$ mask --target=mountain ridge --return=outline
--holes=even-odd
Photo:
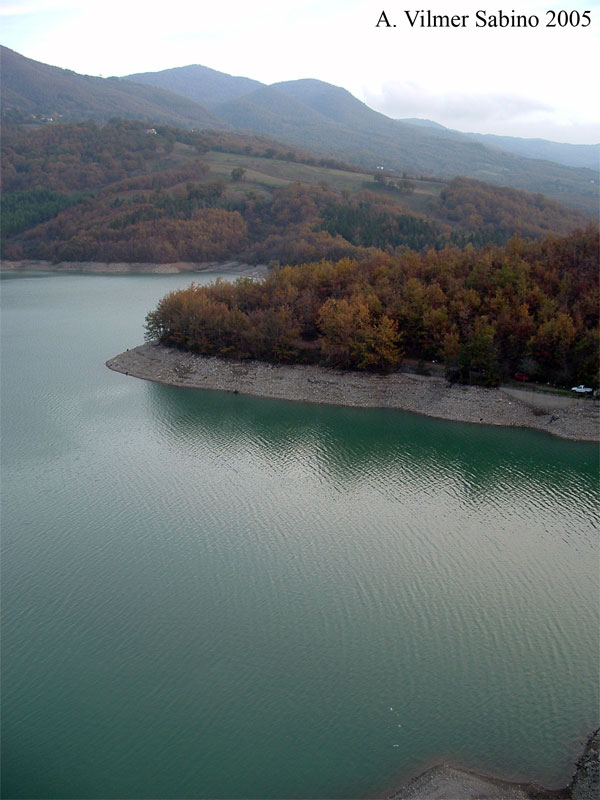
[[[150,122],[177,124],[186,127],[229,127],[211,112],[195,102],[181,95],[156,87],[139,84],[116,77],[104,78],[79,74],[75,72],[35,61],[0,45],[0,61],[2,69],[1,91],[3,116],[12,111],[28,114],[51,116],[57,115],[66,121],[87,119],[105,121],[114,116],[129,118],[144,119]]]
[[[543,193],[572,207],[596,214],[598,173],[586,166],[577,166],[531,157],[463,133],[448,129],[438,123],[415,120],[394,120],[372,109],[345,89],[316,79],[299,79],[260,86],[247,94],[209,107],[220,117],[235,129],[283,139],[324,156],[352,161],[370,169],[381,166],[392,171],[450,178],[460,174],[499,185]],[[188,74],[189,67],[179,67],[172,71],[183,75]],[[145,73],[145,80],[154,80],[151,73]],[[225,73],[215,73],[229,79]]]
[[[122,78],[96,78],[36,62],[2,47],[3,79],[1,87],[3,114],[50,115],[57,111],[61,119],[92,119],[101,122],[116,116],[177,125],[185,128],[242,131],[283,140],[322,157],[345,160],[371,170],[378,168],[409,175],[448,178],[462,175],[489,183],[540,193],[590,214],[597,214],[597,171],[526,157],[439,126],[392,119],[372,109],[345,89],[314,79],[278,82],[269,86],[248,78],[232,76],[200,65],[174,68],[157,73],[140,73]],[[155,81],[177,85],[181,94],[151,84]],[[192,98],[204,97],[209,107]]]
[[[567,166],[580,167],[596,170],[600,167],[600,143],[588,144],[575,144],[550,140],[538,137],[531,138],[469,132],[463,132],[448,128],[432,120],[416,118],[405,118],[396,121],[405,124],[409,124],[427,129],[434,129],[443,135],[465,137],[490,147],[499,149],[536,160],[543,160],[562,164]]]
[[[137,83],[159,87],[185,96],[207,107],[213,104],[233,100],[265,85],[259,81],[241,76],[233,76],[199,64],[195,64],[182,68],[172,68],[152,73],[137,73],[124,76],[127,80]]]

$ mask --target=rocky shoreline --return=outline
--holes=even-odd
[[[56,262],[39,260],[23,260],[17,261],[3,260],[0,264],[0,271],[34,271],[71,272],[97,274],[163,274],[200,273],[213,272],[254,277],[261,277],[266,273],[267,269],[265,265],[252,265],[242,262],[235,261],[219,262],[184,262],[162,263],[143,262],[138,263],[116,262],[69,261]]]
[[[600,410],[597,402],[588,397],[571,397],[511,387],[492,389],[472,386],[450,385],[444,378],[424,376],[402,372],[384,376],[344,371],[304,365],[277,365],[254,361],[235,361],[197,355],[150,343],[124,352],[105,362],[110,369],[132,376],[182,388],[218,390],[271,398],[357,407],[392,408],[447,420],[499,426],[530,428],[567,439],[596,442],[600,441]]]
[[[600,795],[600,774],[599,765],[600,727],[589,737],[582,755],[576,763],[576,768],[571,780],[567,786],[559,789],[548,789],[529,783],[521,783],[505,781],[448,765],[437,766],[428,770],[407,783],[399,790],[388,796],[387,800],[484,800],[556,800],[597,800]]]

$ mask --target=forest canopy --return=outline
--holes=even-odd
[[[370,171],[329,159],[318,159],[295,148],[265,139],[228,132],[192,131],[115,119],[101,126],[91,122],[46,125],[38,127],[4,125],[2,147],[2,172],[5,224],[1,233],[4,258],[46,259],[51,261],[194,262],[234,259],[255,263],[302,263],[322,259],[371,258],[378,249],[393,255],[409,250],[443,249],[448,243],[481,245],[506,243],[514,233],[535,238],[549,233],[566,234],[586,224],[586,217],[544,197],[462,178],[438,183]]]
[[[520,369],[536,380],[567,384],[575,380],[598,387],[598,229],[590,227],[566,237],[549,236],[536,242],[513,238],[507,245],[480,250],[451,246],[419,253],[410,250],[397,256],[378,252],[360,261],[347,258],[274,268],[261,283],[244,277],[233,284],[221,281],[209,286],[194,285],[168,294],[146,318],[146,339],[203,354],[284,362],[315,363],[342,368],[388,372],[398,369],[403,357],[444,361],[451,378],[491,386]]]

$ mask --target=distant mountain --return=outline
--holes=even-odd
[[[550,161],[574,167],[585,167],[595,170],[600,169],[600,144],[587,145],[579,144],[559,143],[542,139],[531,139],[487,134],[469,133],[465,135],[475,141],[529,158]]]
[[[142,119],[157,123],[167,123],[188,127],[205,127],[227,128],[227,124],[218,119],[214,114],[186,97],[158,88],[138,84],[115,77],[106,79],[81,75],[71,71],[47,65],[27,58],[6,47],[0,47],[0,61],[2,73],[2,81],[0,86],[3,115],[26,114],[50,116],[57,115],[66,121],[91,119],[98,121],[104,121],[116,116],[133,119]]]
[[[139,73],[125,76],[126,80],[168,90],[184,96],[206,106],[237,99],[263,86],[261,82],[244,77],[237,77],[199,65],[190,65],[151,73]]]
[[[159,72],[135,74],[135,80],[95,78],[35,62],[5,48],[1,50],[3,74],[2,89],[3,113],[20,112],[52,116],[56,112],[66,120],[93,119],[102,121],[114,116],[164,122],[183,127],[229,129],[276,138],[308,150],[321,157],[332,157],[373,169],[379,167],[412,175],[448,178],[461,175],[491,183],[545,194],[573,208],[597,215],[598,171],[525,157],[507,147],[489,146],[469,136],[431,122],[394,120],[366,106],[346,90],[318,80],[285,81],[268,86],[244,77],[236,77],[197,65]],[[201,98],[210,110],[197,102]]]
[[[415,118],[404,118],[397,121],[423,127],[435,128],[439,130],[449,130],[439,123],[432,120],[427,119]]]
[[[425,126],[391,119],[371,109],[344,89],[316,80],[300,80],[279,83],[259,89],[241,98],[213,107],[216,113],[235,128],[287,140],[323,155],[353,161],[369,168],[383,166],[387,169],[408,174],[447,177],[463,175],[487,182],[545,194],[567,205],[592,213],[597,211],[597,173],[586,169],[576,169],[564,165],[534,160],[484,145],[463,134],[437,126]]]
[[[568,166],[598,170],[600,163],[600,145],[578,145],[562,144],[540,139],[526,139],[455,131],[431,120],[415,118],[392,120],[358,100],[345,89],[314,79],[303,79],[272,84],[269,88],[276,89],[303,104],[303,110],[285,103],[285,108],[269,108],[272,93],[252,95],[254,91],[267,88],[263,83],[243,77],[236,77],[199,65],[192,65],[158,72],[128,75],[126,79],[171,90],[219,111],[231,124],[267,134],[283,135],[299,121],[312,128],[317,120],[307,113],[307,108],[351,130],[388,135],[396,123],[417,127],[456,141],[472,140],[484,145],[528,158],[550,161]],[[261,119],[260,114],[266,104],[269,119]],[[442,174],[449,174],[437,157],[435,161],[441,163]],[[239,106],[221,104],[239,101]],[[455,167],[449,165],[450,173],[455,174]],[[403,132],[407,137],[410,131],[404,127]],[[314,136],[307,134],[312,142]],[[484,172],[490,172],[484,165]]]
[[[264,86],[239,99],[220,104],[214,107],[217,114],[234,128],[289,141],[298,144],[302,141],[306,147],[322,153],[325,149],[324,145],[337,137],[345,134],[343,127],[322,114],[273,86]]]
[[[464,137],[482,144],[486,146],[532,159],[549,161],[568,166],[591,169],[597,171],[600,167],[600,144],[587,145],[579,144],[560,143],[538,138],[527,138],[475,133],[465,133],[452,129],[447,128],[440,124],[431,120],[415,118],[398,119],[398,123],[405,123],[426,128],[433,128],[443,135],[454,137]]]
[[[315,79],[302,79],[272,84],[272,88],[275,88],[311,108],[316,112],[339,124],[351,130],[371,133],[375,132],[386,135],[394,131],[394,121],[369,107],[345,89]]]

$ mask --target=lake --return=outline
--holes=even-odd
[[[423,769],[442,761],[513,779],[526,778],[552,787],[567,783],[587,736],[598,723],[599,629],[598,527],[600,518],[597,445],[558,440],[532,431],[449,423],[390,410],[347,409],[165,387],[114,373],[103,365],[107,359],[142,342],[144,316],[167,291],[190,284],[190,275],[4,274],[2,278],[2,358],[3,798],[362,798],[379,796]]]

